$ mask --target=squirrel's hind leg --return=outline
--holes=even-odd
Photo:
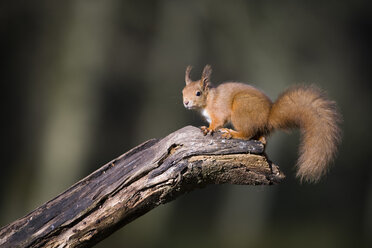
[[[252,137],[247,137],[244,133],[240,132],[227,128],[221,128],[220,127],[219,132],[223,133],[221,135],[223,138],[230,139],[232,138],[241,139],[247,140],[251,138],[259,141],[263,144],[266,145],[267,141],[266,142],[266,137],[263,135],[256,135]]]
[[[243,132],[239,132],[231,129],[225,128],[220,128],[219,131],[222,132],[222,137],[228,139],[234,138],[235,139],[243,139],[247,140],[251,138],[252,137],[247,137]]]

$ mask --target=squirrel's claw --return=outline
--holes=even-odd
[[[268,144],[267,143],[265,136],[261,136],[257,139],[264,145]]]
[[[231,139],[232,137],[231,133],[227,132],[225,132],[221,134],[221,137],[225,139]]]
[[[221,137],[227,139],[231,139],[233,137],[231,133],[231,129],[225,128],[220,128],[219,130],[222,134],[221,133]]]
[[[204,126],[203,126],[201,127],[200,127],[204,135],[210,134],[211,136],[213,134],[214,130],[208,127]]]

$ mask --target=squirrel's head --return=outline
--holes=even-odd
[[[212,70],[210,65],[206,65],[204,68],[201,79],[193,82],[190,78],[190,72],[192,68],[191,66],[186,67],[185,78],[186,85],[182,91],[183,95],[183,103],[186,109],[200,109],[205,107],[208,93],[209,89],[210,77]]]

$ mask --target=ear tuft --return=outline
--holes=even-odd
[[[205,80],[210,81],[210,76],[212,72],[212,70],[211,66],[207,64],[204,68],[203,70],[202,77],[202,78],[205,82]]]
[[[190,74],[192,67],[193,66],[188,65],[190,66],[187,66],[185,73],[185,79],[186,85],[187,85],[193,81],[190,79]]]
[[[210,76],[212,72],[212,70],[211,66],[207,64],[204,68],[203,71],[202,75],[201,82],[205,88],[206,86],[207,88],[209,81],[210,83]]]

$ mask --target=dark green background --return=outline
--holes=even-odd
[[[337,101],[343,115],[343,142],[334,166],[326,178],[316,185],[300,184],[295,178],[294,165],[297,157],[298,131],[291,135],[278,131],[269,140],[267,154],[287,175],[285,182],[274,187],[212,186],[188,194],[171,203],[157,208],[119,231],[101,243],[96,247],[363,247],[372,245],[371,119],[371,103],[372,9],[369,1],[159,1],[86,0],[82,1],[1,1],[0,6],[0,63],[2,112],[0,179],[0,226],[4,225],[24,215],[108,161],[147,139],[161,137],[186,125],[205,125],[199,114],[183,109],[181,91],[184,85],[184,71],[187,64],[195,65],[191,77],[198,78],[203,67],[207,62],[213,66],[212,82],[216,84],[228,80],[248,82],[263,90],[273,99],[283,90],[295,83],[314,83],[328,91],[329,96]]]

